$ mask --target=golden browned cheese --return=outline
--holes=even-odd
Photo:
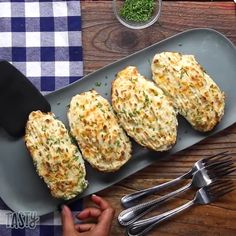
[[[212,130],[221,119],[224,113],[225,99],[224,94],[212,79],[198,63],[193,55],[183,55],[179,53],[169,52],[163,52],[154,56],[152,63],[152,68],[153,78],[156,83],[173,101],[175,106],[180,114],[186,118],[193,127],[197,130],[204,132]]]
[[[53,113],[43,113],[40,111],[33,111],[30,115],[26,126],[25,143],[32,157],[33,161],[38,173],[44,180],[51,191],[52,196],[58,198],[62,198],[67,200],[75,197],[83,191],[87,186],[87,182],[85,179],[86,172],[83,159],[76,145],[73,144],[67,130],[62,122],[54,118]]]
[[[112,172],[117,170],[129,160],[131,156],[131,143],[124,131],[119,125],[111,106],[108,101],[98,94],[95,90],[92,90],[73,97],[70,103],[70,107],[68,113],[68,117],[72,135],[74,136],[77,141],[83,156],[94,168],[104,172]]]
[[[137,68],[132,66],[131,65],[118,73],[112,85],[112,106],[116,113],[120,123],[127,133],[141,145],[157,151],[163,151],[171,148],[176,143],[177,129],[177,124],[176,113],[170,99],[151,81],[146,80],[143,76],[139,74]]]

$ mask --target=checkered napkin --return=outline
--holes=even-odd
[[[3,236],[62,236],[62,232],[61,219],[60,213],[57,211],[40,217],[39,218],[35,212],[12,212],[4,203],[0,198],[0,235]],[[75,215],[82,209],[82,201],[77,201],[72,204],[71,203],[69,207],[73,210],[72,213],[76,219]],[[75,221],[76,224],[80,221]]]
[[[79,79],[83,76],[83,71],[81,37],[81,22],[80,1],[44,0],[0,0],[0,59],[8,60],[25,75],[27,76],[40,91],[47,92],[56,90],[69,84]]]
[[[80,1],[44,0],[0,0],[0,60],[6,60],[10,62],[28,78],[42,93],[46,93],[56,90],[69,84],[79,79],[83,76],[82,48],[81,41],[81,22]],[[36,226],[32,225],[29,228],[28,221],[22,222],[20,219],[22,213],[17,213],[13,215],[9,208],[0,199],[0,236],[61,236],[61,222],[59,212],[55,212],[45,216],[36,219]],[[74,214],[82,208],[80,200],[71,206]]]

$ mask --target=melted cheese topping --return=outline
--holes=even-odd
[[[213,129],[216,124],[220,121],[224,113],[224,94],[210,77],[198,63],[192,55],[183,55],[179,53],[163,52],[155,55],[152,64],[153,79],[162,90],[173,99],[175,106],[181,115],[183,115],[191,124],[196,130],[203,131],[209,131]]]
[[[112,105],[118,117],[121,124],[128,134],[130,136],[143,146],[148,147],[157,151],[163,151],[169,149],[176,142],[177,130],[177,124],[176,113],[169,98],[152,82],[147,80],[139,74],[137,68],[129,66],[117,74],[112,86]]]
[[[53,113],[43,113],[40,111],[35,111],[30,114],[26,127],[25,143],[32,157],[38,173],[44,180],[50,189],[53,196],[57,198],[63,198],[67,200],[77,196],[80,193],[87,187],[87,182],[85,179],[86,172],[83,160],[77,146],[72,143],[70,136],[64,125],[61,121],[55,119]]]
[[[119,125],[117,121],[114,113],[108,101],[101,96],[94,90],[78,95],[74,96],[71,101],[68,116],[70,126],[72,135],[75,137],[82,152],[84,158],[94,167],[101,171],[110,172],[117,170],[129,160],[131,156],[131,144],[129,139],[123,130]]]

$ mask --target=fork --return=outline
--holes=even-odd
[[[156,208],[163,203],[173,198],[173,197],[190,189],[197,189],[205,186],[210,184],[214,181],[221,177],[225,176],[236,170],[235,169],[234,162],[229,158],[221,160],[212,163],[195,172],[192,179],[190,183],[181,188],[166,195],[151,201],[139,204],[133,207],[127,209],[121,212],[118,217],[118,220],[121,225],[126,226],[132,223],[146,214]]]
[[[214,182],[209,185],[202,188],[198,190],[193,200],[190,201],[181,206],[174,209],[153,217],[146,219],[138,221],[131,225],[127,228],[126,232],[128,236],[140,236],[144,235],[160,223],[172,217],[181,212],[194,205],[202,204],[200,205],[208,204],[214,201],[220,197],[234,190],[235,188],[232,182],[228,180],[222,181],[219,180]]]
[[[195,172],[200,169],[207,165],[211,164],[214,162],[222,159],[229,155],[227,150],[225,151],[202,159],[196,162],[193,166],[188,172],[177,178],[168,182],[149,188],[135,192],[136,193],[128,194],[121,198],[121,203],[123,207],[128,208],[133,206],[140,200],[145,197],[158,192],[171,186],[173,186],[182,180],[190,178],[194,173]]]

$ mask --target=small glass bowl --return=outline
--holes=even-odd
[[[154,10],[152,14],[152,17],[147,21],[143,22],[139,22],[129,21],[120,16],[120,10],[122,7],[125,1],[126,0],[113,0],[113,10],[116,17],[120,23],[129,28],[134,29],[143,29],[148,27],[155,23],[159,18],[161,13],[162,4],[162,0],[158,0],[154,1],[155,3]]]

